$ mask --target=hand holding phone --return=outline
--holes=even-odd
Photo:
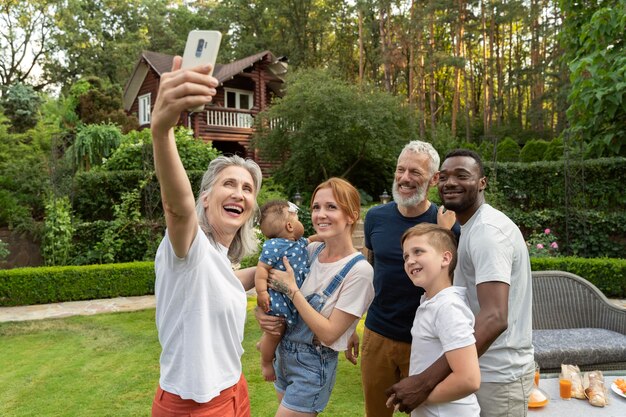
[[[195,67],[201,65],[211,64],[212,68],[209,75],[212,75],[218,53],[222,35],[219,31],[207,30],[194,30],[189,33],[186,44],[181,68],[183,69]],[[202,105],[187,110],[194,112],[203,111],[204,105]]]

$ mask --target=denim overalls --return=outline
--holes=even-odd
[[[338,357],[338,352],[322,345],[314,339],[314,334],[299,314],[296,323],[288,329],[277,349],[274,365],[276,376],[275,386],[276,390],[284,394],[282,402],[284,406],[292,410],[307,413],[321,413],[327,404],[334,386]],[[314,293],[305,298],[316,311],[320,312],[327,300],[341,284],[346,275],[357,262],[365,259],[362,254],[358,254],[347,262],[324,290],[322,294]],[[311,265],[326,245],[323,244],[317,247],[311,258]]]

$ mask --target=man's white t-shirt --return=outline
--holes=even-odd
[[[444,289],[428,300],[423,295],[420,304],[417,310],[411,332],[412,338],[409,375],[415,375],[424,371],[442,355],[449,351],[469,346],[475,344],[474,329],[474,316],[467,303],[466,288],[452,286]],[[411,417],[479,417],[480,409],[477,399],[473,393],[463,398],[449,402],[434,404],[422,404],[411,412]]]
[[[458,262],[454,275],[454,285],[467,288],[470,308],[476,316],[480,310],[476,286],[482,283],[494,281],[504,282],[509,285],[508,310],[508,327],[479,359],[482,382],[508,383],[519,379],[533,367],[532,324],[532,277],[528,250],[519,228],[504,214],[485,203],[476,212],[462,227],[458,250]]]
[[[227,257],[228,249],[220,244],[213,245],[199,227],[186,258],[178,258],[174,253],[167,231],[157,251],[155,262],[156,323],[162,351],[160,359],[160,385],[163,390],[200,403],[204,403],[219,395],[220,391],[234,385],[239,381],[242,372],[241,363],[243,337],[247,304],[246,294],[242,284],[233,272],[231,263]]]
[[[347,349],[348,341],[357,326],[359,319],[367,310],[374,297],[373,278],[373,268],[366,260],[356,262],[340,285],[328,299],[320,312],[325,317],[329,318],[334,308],[358,317],[351,325],[333,344],[328,347],[336,351],[343,351]],[[319,256],[312,262],[309,274],[300,289],[305,297],[314,293],[322,293],[347,262],[360,253],[355,253],[332,263],[319,263]],[[307,248],[310,258],[321,242],[312,242]]]

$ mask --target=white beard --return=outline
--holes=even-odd
[[[409,197],[404,197],[399,193],[398,188],[398,184],[395,178],[392,187],[392,193],[394,201],[400,206],[409,207],[413,207],[425,200],[427,194],[428,186],[428,182],[424,187],[420,188],[418,187],[413,195]]]

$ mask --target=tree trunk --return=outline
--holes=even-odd
[[[452,105],[451,126],[451,133],[453,137],[456,137],[457,124],[457,120],[460,103],[460,94],[461,68],[458,64],[454,70],[454,92]],[[459,17],[457,25],[455,49],[455,59],[456,57],[460,62],[462,58],[464,29],[465,13],[465,0],[457,0],[457,2]],[[467,100],[466,105],[467,107]]]
[[[358,25],[359,47],[359,84],[362,84],[364,75],[364,52],[363,29],[363,12],[359,7],[358,14]]]
[[[385,9],[384,5],[381,4],[379,12],[379,27],[381,47],[381,53],[383,62],[384,78],[384,82],[385,88],[387,92],[391,92],[391,72],[390,65],[388,41],[387,28],[385,28],[386,16],[389,11]]]
[[[436,73],[435,50],[435,32],[434,21],[435,17],[433,12],[429,18],[429,45],[428,49],[429,53],[429,75],[430,79],[429,86],[429,96],[430,118],[430,126],[432,131],[434,131],[436,127],[436,115],[437,111],[436,94]]]
[[[491,92],[490,67],[488,57],[488,51],[487,51],[489,40],[487,35],[486,20],[486,9],[485,0],[481,0],[481,24],[483,45],[482,46],[483,70],[483,86],[484,92],[483,115],[483,133],[486,138],[490,135],[491,115]]]

